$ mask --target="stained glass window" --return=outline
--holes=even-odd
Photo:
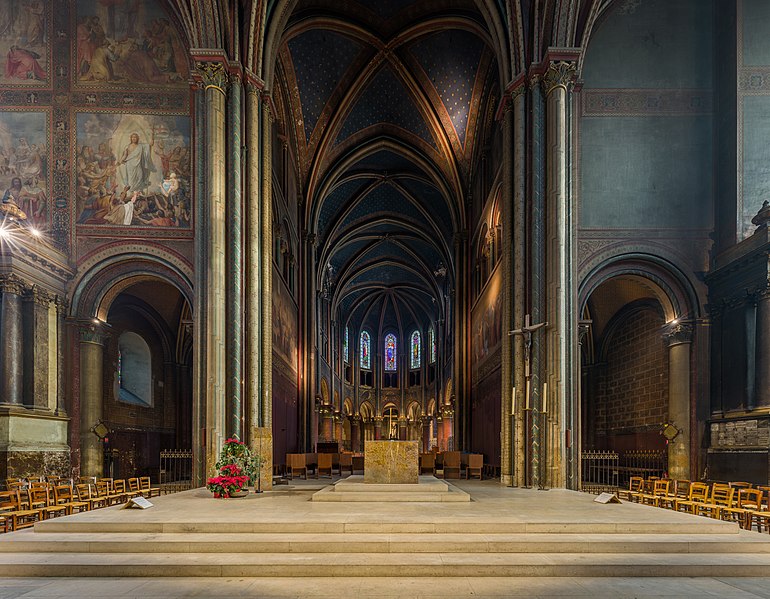
[[[362,331],[360,338],[360,367],[367,370],[371,369],[371,358],[370,354],[371,348],[371,341],[369,333],[366,331]]]
[[[396,360],[397,352],[397,343],[395,335],[391,333],[385,336],[385,371],[393,372],[397,370]]]
[[[432,325],[429,330],[429,340],[430,362],[431,364],[436,362],[436,348],[435,331]]]
[[[343,350],[344,362],[349,364],[349,330],[347,326],[346,326],[344,331]]]
[[[419,331],[414,331],[411,336],[411,369],[419,369],[421,360],[421,337]]]

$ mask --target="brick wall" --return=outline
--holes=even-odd
[[[657,428],[666,420],[668,411],[668,350],[662,335],[663,317],[650,307],[631,311],[610,334],[605,353],[605,365],[598,374],[597,397],[597,433],[611,435],[639,432]]]

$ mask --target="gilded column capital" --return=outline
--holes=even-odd
[[[69,303],[65,296],[56,295],[54,300],[58,316],[66,316],[69,307]]]
[[[550,63],[542,82],[546,97],[554,90],[560,87],[568,91],[574,86],[574,80],[576,73],[576,63],[573,61],[555,61]]]
[[[34,284],[32,287],[28,289],[25,295],[25,300],[38,305],[48,308],[50,304],[54,299],[54,296],[45,290]]]
[[[216,61],[200,61],[196,63],[196,69],[203,81],[205,88],[214,88],[225,94],[229,79],[229,74],[224,63]]]
[[[507,105],[512,107],[512,105],[518,97],[526,95],[527,87],[523,81],[522,83],[515,88],[510,92],[510,103]]]
[[[0,292],[13,294],[17,295],[21,295],[25,292],[26,286],[23,280],[19,276],[12,273],[9,273],[4,275],[0,275]]]
[[[670,328],[664,335],[666,341],[669,347],[681,344],[688,344],[692,342],[693,331],[694,329],[692,325],[688,323],[678,323]]]

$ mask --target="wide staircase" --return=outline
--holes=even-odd
[[[287,496],[283,512],[279,496],[273,498],[272,511],[261,510],[260,501],[204,499],[205,512],[195,513],[195,502],[173,503],[176,496],[156,498],[157,508],[143,512],[114,508],[37,523],[34,529],[0,536],[0,576],[157,577],[191,577],[396,576],[400,577],[503,576],[610,576],[629,577],[766,576],[770,566],[770,535],[740,530],[736,524],[672,513],[656,524],[656,515],[668,512],[640,505],[592,506],[584,501],[572,511],[581,522],[569,522],[570,505],[543,507],[533,515],[520,518],[501,501],[466,505],[460,512],[453,505],[439,511],[427,504],[421,513],[419,505],[400,518],[398,510],[380,508],[374,504],[357,512],[323,511],[326,506],[310,503],[306,494],[297,502]],[[499,508],[499,517],[489,514]],[[545,499],[547,494],[532,497]]]

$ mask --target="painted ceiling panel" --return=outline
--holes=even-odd
[[[320,212],[318,223],[318,234],[324,236],[327,232],[327,228],[334,217],[347,200],[358,193],[371,182],[363,179],[356,179],[346,182],[335,188],[325,199]]]
[[[417,170],[414,164],[408,159],[389,150],[379,150],[355,163],[350,170],[356,172],[363,171],[376,172],[380,173],[385,172],[414,172]]]
[[[292,56],[302,106],[305,135],[309,139],[325,105],[342,76],[361,48],[359,44],[347,37],[327,30],[314,29],[298,35],[287,43]]]
[[[461,143],[464,143],[474,82],[478,70],[483,49],[483,42],[475,34],[460,30],[447,30],[429,36],[413,45],[410,50],[428,75],[440,97],[454,126]]]
[[[451,216],[445,201],[443,197],[435,187],[413,179],[399,179],[399,185],[402,185],[410,193],[427,209],[434,219],[436,219],[446,235],[450,235],[453,229]]]
[[[435,247],[425,242],[413,239],[411,239],[406,242],[425,263],[430,267],[434,269],[438,269],[439,263],[444,263],[441,256]]]
[[[410,201],[390,185],[384,184],[379,186],[366,195],[345,218],[342,224],[342,229],[355,222],[381,212],[389,212],[394,214],[399,218],[410,218],[416,222],[424,222],[424,217]]]
[[[367,245],[374,241],[370,239],[363,239],[365,240],[356,241],[349,243],[334,253],[330,261],[336,273],[340,273],[346,264],[353,256]]]
[[[425,286],[424,281],[415,274],[402,268],[393,265],[383,264],[360,274],[353,279],[351,283],[353,285],[375,281],[379,281],[387,285],[410,283],[423,287]]]
[[[337,137],[335,145],[367,127],[380,123],[388,123],[393,124],[413,133],[435,148],[435,144],[426,124],[404,86],[389,66],[385,66],[374,76],[354,105]]]

